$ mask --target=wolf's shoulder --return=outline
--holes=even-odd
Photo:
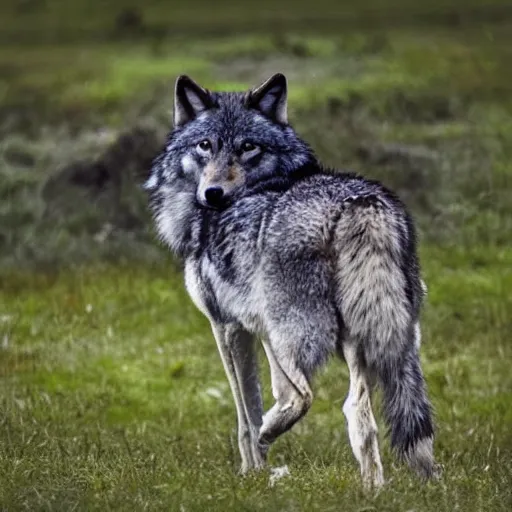
[[[402,201],[395,193],[379,181],[367,178],[356,172],[320,166],[315,167],[313,172],[300,177],[287,191],[281,199],[283,203],[292,202],[304,202],[308,204],[315,200],[333,202],[338,204],[356,202],[363,204],[367,202],[376,202],[395,207],[404,208]]]

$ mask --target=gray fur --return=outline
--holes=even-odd
[[[413,224],[401,201],[381,184],[355,175],[323,169],[307,144],[301,140],[286,121],[286,80],[279,74],[255,90],[244,93],[211,93],[182,76],[176,85],[175,112],[181,112],[164,150],[155,162],[147,183],[158,233],[171,250],[184,261],[186,286],[194,303],[210,320],[237,406],[242,471],[263,466],[268,446],[306,413],[313,400],[311,384],[314,373],[336,352],[345,358],[350,370],[350,391],[343,409],[347,419],[350,440],[366,484],[379,486],[383,483],[375,420],[371,407],[371,391],[375,380],[384,391],[384,407],[394,449],[420,474],[431,477],[436,470],[432,451],[433,425],[419,360],[419,314],[425,287],[420,278]],[[253,333],[262,337],[270,367],[275,405],[263,416],[252,338]]]

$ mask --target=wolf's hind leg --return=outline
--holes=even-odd
[[[380,457],[378,443],[378,431],[371,405],[371,376],[362,359],[357,352],[357,347],[351,340],[347,340],[342,347],[344,357],[348,366],[350,377],[349,393],[343,406],[343,412],[346,417],[349,437],[353,452],[360,465],[363,483],[364,487],[381,487],[384,483],[383,470]]]
[[[332,295],[332,270],[330,262],[318,253],[299,254],[292,251],[280,253],[268,268],[264,291],[266,303],[265,320],[268,340],[264,342],[264,348],[270,365],[273,395],[277,403],[264,415],[263,424],[260,430],[260,442],[265,445],[271,443],[280,435],[288,430],[307,413],[312,403],[313,395],[310,385],[314,372],[326,363],[328,359],[335,351],[340,332],[340,325]]]
[[[265,465],[266,451],[258,442],[258,434],[262,423],[263,409],[258,373],[258,369],[253,336],[236,324],[221,325],[212,322],[212,328],[233,395],[237,411],[238,425],[238,442],[242,461],[241,470],[242,474],[252,469],[259,469]]]
[[[260,431],[259,442],[264,447],[268,447],[280,435],[288,430],[307,413],[313,400],[313,395],[305,374],[289,359],[281,358],[268,341],[263,341],[264,349],[270,366],[273,396],[277,402],[265,413]]]

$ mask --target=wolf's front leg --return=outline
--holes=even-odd
[[[243,474],[252,469],[259,469],[265,465],[266,455],[266,449],[258,445],[259,430],[262,424],[263,409],[258,372],[258,368],[253,336],[237,324],[219,324],[212,322],[212,328],[233,395],[236,407],[238,420],[238,442],[242,461],[241,472]]]

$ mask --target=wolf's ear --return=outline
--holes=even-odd
[[[255,108],[259,110],[268,117],[280,123],[287,124],[287,81],[283,74],[278,73],[274,75],[258,87],[250,91],[247,102],[247,105],[251,108]]]
[[[201,87],[195,82],[187,76],[183,75],[177,78],[175,86],[173,120],[175,128],[181,126],[194,119],[197,115],[213,106],[213,102],[209,92],[205,89]]]

